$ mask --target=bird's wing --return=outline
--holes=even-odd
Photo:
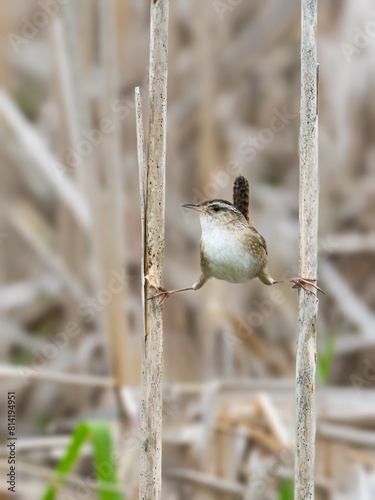
[[[200,264],[201,270],[206,269],[208,269],[209,260],[205,250],[204,245],[202,240],[201,238],[200,245]]]
[[[267,261],[268,251],[266,242],[262,235],[261,236],[254,226],[250,225],[244,230],[243,235],[243,239],[244,243],[247,248],[251,248],[255,254]]]
[[[237,207],[244,216],[248,222],[250,221],[249,216],[249,184],[246,178],[242,176],[238,176],[235,180],[233,184],[233,205]]]
[[[266,255],[268,255],[268,251],[266,242],[263,236],[258,233],[259,240],[259,244],[263,247],[266,253]]]

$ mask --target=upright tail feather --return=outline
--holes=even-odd
[[[233,204],[239,209],[249,223],[249,184],[246,178],[242,176],[238,176],[234,181],[233,186]]]

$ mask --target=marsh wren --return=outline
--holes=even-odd
[[[268,253],[266,242],[256,229],[249,217],[249,183],[242,175],[235,179],[233,186],[233,203],[220,199],[207,200],[197,204],[186,204],[181,207],[196,210],[199,214],[202,232],[200,246],[200,275],[194,284],[190,287],[169,291],[163,290],[149,298],[161,297],[160,305],[173,294],[184,291],[200,289],[211,277],[231,283],[244,283],[257,278],[266,285],[273,285],[278,283],[293,282],[293,288],[301,288],[307,292],[314,293],[311,287],[324,293],[318,286],[314,285],[316,279],[299,277],[284,281],[276,281],[269,274],[267,269]]]

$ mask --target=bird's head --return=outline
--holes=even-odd
[[[213,225],[242,224],[246,224],[246,220],[242,213],[231,203],[227,201],[219,199],[215,199],[204,201],[198,204],[188,204],[182,205],[182,207],[191,209],[199,212],[202,227],[208,225],[212,226]]]

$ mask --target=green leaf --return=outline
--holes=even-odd
[[[279,493],[279,500],[293,500],[294,498],[294,480],[292,479],[284,479],[281,484],[280,486]]]
[[[327,337],[326,343],[326,347],[324,352],[318,352],[318,357],[317,362],[316,373],[317,383],[325,383],[328,381],[331,371],[334,355],[335,340],[332,335]]]
[[[77,426],[73,435],[72,440],[68,447],[65,455],[56,468],[56,481],[62,483],[76,461],[83,445],[87,439],[91,439],[94,453],[94,466],[96,473],[96,477],[99,483],[98,496],[99,500],[123,500],[123,495],[118,492],[107,491],[103,482],[110,484],[114,486],[118,486],[116,466],[113,460],[113,449],[110,431],[106,423],[100,422],[83,422]],[[56,496],[56,487],[50,486],[44,495],[42,500],[55,500]]]

